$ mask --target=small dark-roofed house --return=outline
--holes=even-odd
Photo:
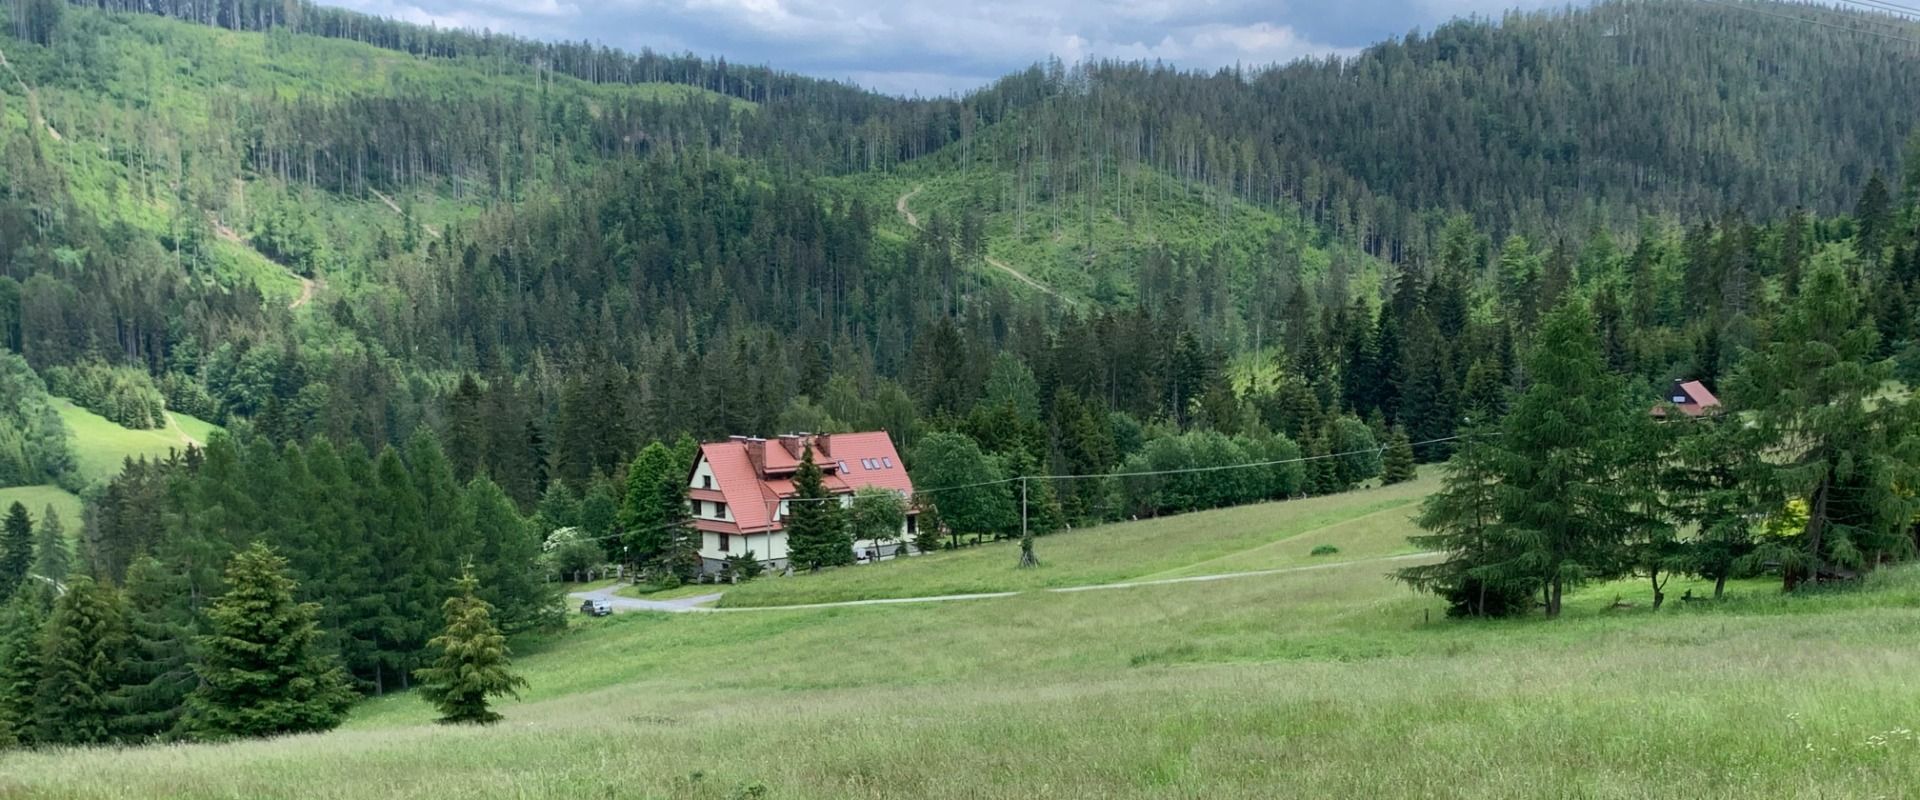
[[[1657,418],[1664,418],[1669,407],[1675,408],[1683,415],[1696,418],[1706,416],[1716,415],[1722,411],[1722,405],[1718,398],[1699,381],[1684,381],[1675,379],[1667,397],[1653,407],[1650,413]]]

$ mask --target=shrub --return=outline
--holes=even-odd
[[[1340,552],[1338,547],[1330,544],[1321,544],[1313,548],[1310,552],[1310,556],[1324,556],[1336,554]]]
[[[761,575],[764,570],[764,566],[755,556],[754,552],[750,550],[743,553],[729,555],[726,560],[726,570],[728,574],[737,576],[742,581],[751,580]]]

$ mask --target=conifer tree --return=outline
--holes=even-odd
[[[121,683],[111,695],[117,712],[116,727],[119,737],[133,741],[170,738],[176,734],[187,697],[197,683],[188,647],[199,632],[185,604],[184,581],[178,576],[167,572],[160,562],[150,556],[138,558],[128,570],[125,592],[128,616],[129,646]]]
[[[1416,522],[1426,533],[1408,538],[1417,547],[1447,554],[1441,562],[1404,568],[1395,575],[1414,588],[1447,598],[1450,616],[1503,616],[1524,613],[1540,579],[1524,558],[1524,549],[1500,520],[1502,454],[1479,429],[1469,428],[1452,459],[1444,465],[1441,489],[1423,501]]]
[[[353,697],[342,669],[322,647],[322,634],[314,622],[319,606],[294,601],[295,583],[286,573],[286,562],[263,544],[256,543],[234,557],[226,573],[229,590],[215,601],[209,613],[213,633],[199,638],[200,659],[195,669],[201,682],[188,699],[188,723],[195,734],[207,737],[263,736],[328,730],[340,724]]]
[[[439,722],[485,724],[500,720],[500,715],[490,709],[487,698],[505,696],[518,697],[517,690],[527,686],[522,677],[509,671],[510,653],[505,637],[491,620],[491,606],[476,594],[478,582],[469,569],[456,583],[456,593],[444,602],[443,611],[446,623],[442,633],[428,643],[438,654],[431,665],[418,671],[422,694],[442,713]]]
[[[1847,281],[1851,260],[1843,247],[1831,247],[1819,254],[1803,276],[1801,292],[1776,322],[1770,340],[1738,365],[1727,386],[1733,409],[1746,412],[1769,446],[1767,462],[1786,500],[1803,500],[1809,510],[1803,531],[1789,537],[1769,537],[1752,559],[1779,564],[1786,589],[1804,580],[1818,582],[1831,566],[1860,570],[1889,555],[1910,553],[1914,499],[1900,487],[1919,485],[1920,440],[1915,403],[1885,402],[1876,397],[1891,374],[1890,363],[1872,358],[1878,334],[1866,319],[1859,291]]]
[[[823,473],[814,461],[812,448],[809,444],[803,449],[802,457],[794,478],[794,495],[789,499],[785,525],[788,535],[790,563],[798,569],[816,570],[822,567],[844,565],[853,562],[852,544],[837,499],[826,490],[823,481]]]
[[[35,700],[41,669],[42,632],[47,614],[40,604],[25,597],[18,597],[0,609],[0,747],[30,744],[34,741]]]
[[[63,582],[70,572],[71,555],[62,520],[50,504],[44,511],[37,529],[34,551],[34,562],[30,572],[43,580],[42,588],[49,592],[58,591],[53,588]]]
[[[1653,468],[1645,447],[1656,439],[1643,431],[1653,423],[1643,407],[1627,398],[1624,382],[1607,370],[1593,313],[1578,298],[1569,299],[1544,316],[1526,367],[1532,382],[1503,421],[1500,441],[1503,493],[1500,511],[1503,524],[1529,543],[1524,557],[1544,587],[1547,616],[1558,616],[1564,590],[1588,581],[1625,575],[1630,565],[1624,537],[1660,522],[1649,517],[1643,482],[1624,479],[1645,474]]]
[[[34,558],[33,549],[34,540],[32,519],[26,507],[21,502],[14,502],[9,506],[4,522],[0,524],[0,601],[11,597],[26,580]]]
[[[434,590],[423,562],[431,557],[423,541],[426,537],[419,495],[396,449],[388,448],[381,453],[374,467],[364,523],[370,532],[376,574],[371,595],[379,604],[371,610],[369,630],[375,634],[374,692],[385,692],[388,678],[395,678],[402,689],[417,664],[417,654],[429,635],[424,621],[432,615],[427,593]]]
[[[60,596],[41,635],[40,657],[34,707],[34,739],[42,744],[99,744],[114,741],[119,713],[112,696],[121,683],[129,642],[123,599],[113,587],[80,576],[68,583],[66,592]]]
[[[1390,485],[1410,481],[1416,477],[1416,467],[1415,456],[1408,436],[1403,428],[1394,426],[1382,459],[1382,485]]]
[[[477,559],[480,573],[485,577],[483,594],[500,613],[500,626],[508,632],[513,633],[561,624],[562,620],[557,587],[544,580],[540,559],[542,539],[514,507],[504,491],[490,480],[480,477],[467,485],[465,502],[474,521],[469,547],[472,558]],[[468,573],[474,572],[474,562],[469,560]]]

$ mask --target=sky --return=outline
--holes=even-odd
[[[1508,8],[1562,6],[1569,0],[985,0],[981,2],[910,0],[325,0],[342,7],[416,23],[506,32],[539,39],[594,42],[623,49],[694,53],[830,79],[844,79],[888,94],[933,96],[962,93],[1051,56],[1071,63],[1093,58],[1160,60],[1183,67],[1263,66],[1309,56],[1353,53],[1369,44],[1416,29],[1428,30],[1454,16],[1497,16]]]

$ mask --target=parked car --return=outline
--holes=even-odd
[[[596,616],[608,616],[614,611],[610,601],[603,599],[590,599],[583,602],[580,608],[580,612]]]

